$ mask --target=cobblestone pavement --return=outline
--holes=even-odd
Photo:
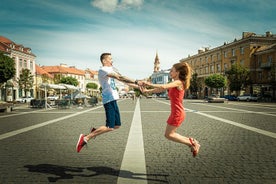
[[[52,109],[33,109],[21,107],[10,113],[0,113],[0,183],[66,183],[117,183],[118,177],[120,173],[137,183],[146,182],[151,184],[164,183],[178,184],[186,183],[269,183],[276,183],[276,104],[271,104],[232,102],[220,104],[211,104],[196,100],[185,100],[184,104],[186,108],[186,119],[177,132],[183,135],[196,138],[202,144],[198,157],[193,158],[189,148],[183,145],[166,140],[164,134],[167,118],[170,112],[169,101],[164,99],[143,99],[139,101],[144,145],[146,173],[135,173],[130,170],[121,170],[121,166],[135,109],[136,103],[129,99],[122,100],[118,102],[121,113],[121,117],[123,124],[120,129],[97,137],[89,142],[88,147],[83,149],[80,153],[76,153],[75,146],[80,133],[88,133],[91,126],[97,127],[104,124],[105,118],[104,110],[101,105],[88,108]]]

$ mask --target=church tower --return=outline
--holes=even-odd
[[[154,65],[154,73],[158,72],[160,69],[160,63],[157,51],[156,54]]]

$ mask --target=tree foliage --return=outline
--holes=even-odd
[[[24,90],[26,96],[27,91],[31,91],[30,90],[33,86],[34,81],[33,76],[29,69],[25,68],[24,67],[21,71],[20,75],[17,81],[20,89]]]
[[[87,83],[86,88],[93,89],[98,89],[98,85],[95,83]]]
[[[58,84],[62,82],[60,82],[62,77],[61,74],[55,74],[54,76],[54,80],[53,78],[55,84]]]
[[[239,65],[236,64],[231,66],[231,69],[227,70],[225,73],[229,82],[229,87],[230,91],[239,91],[244,87],[250,82],[250,78],[248,69],[245,68],[240,65]]]
[[[0,84],[2,84],[6,82],[10,79],[14,77],[16,73],[15,64],[14,60],[11,58],[5,55],[3,54],[5,53],[0,52]]]
[[[196,73],[192,74],[192,75],[190,83],[190,88],[189,88],[192,93],[194,93],[198,92],[200,87],[201,87],[201,83],[199,79],[198,80],[198,75],[199,74]]]
[[[77,79],[69,76],[70,77],[63,77],[60,79],[60,83],[67,84],[75,86],[77,86],[79,83]]]
[[[218,74],[214,74],[212,75],[211,75],[205,79],[205,83],[208,87],[213,88],[217,88],[215,89],[221,88],[226,86],[226,78],[223,76]]]

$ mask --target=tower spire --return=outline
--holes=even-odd
[[[160,69],[160,63],[157,51],[156,53],[154,65],[154,73],[158,72]]]

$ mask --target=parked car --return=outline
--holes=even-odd
[[[55,100],[58,100],[59,97],[54,95],[51,95],[46,98],[49,100],[53,100],[51,101]]]
[[[30,101],[34,99],[33,97],[29,96],[23,96],[20,98],[16,99],[16,102],[25,103],[30,103]]]
[[[255,94],[253,95],[247,94],[243,94],[245,95],[241,95],[237,97],[237,100],[240,101],[258,101],[259,97],[259,96]]]
[[[225,99],[226,98],[221,98],[217,95],[215,94],[213,94],[207,97],[207,101],[210,103],[224,103]]]
[[[252,94],[254,95],[251,95],[251,97],[250,101],[257,101],[262,97],[256,94]]]
[[[220,98],[224,98],[230,101],[236,101],[237,99],[237,97],[233,95],[225,95]]]
[[[190,94],[190,96],[189,94],[187,98],[190,99],[197,99],[198,98],[196,94]]]

